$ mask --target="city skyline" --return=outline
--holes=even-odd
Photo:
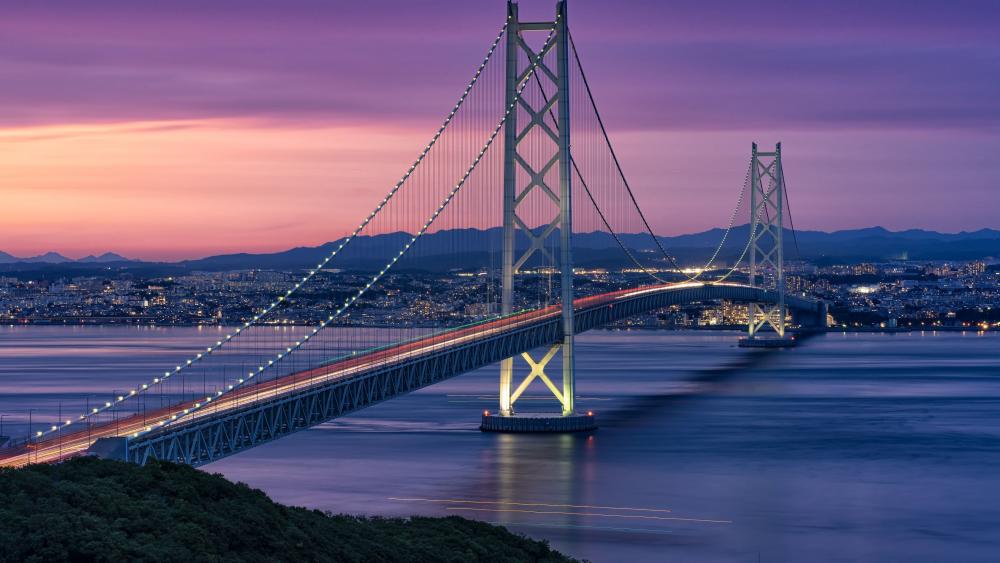
[[[444,2],[431,11],[406,2],[342,6],[305,2],[291,9],[260,3],[144,6],[106,1],[86,8],[66,2],[58,13],[33,5],[7,5],[0,31],[9,42],[0,61],[10,84],[0,94],[0,157],[2,251],[25,257],[56,250],[73,258],[110,251],[133,258],[169,260],[240,251],[261,252],[321,244],[347,234],[393,184],[434,131],[461,86],[474,69],[503,19],[503,4]],[[880,225],[891,229],[922,228],[951,232],[996,226],[1000,85],[995,80],[1000,42],[990,24],[999,7],[990,2],[964,2],[945,11],[899,2],[783,6],[722,2],[711,12],[687,3],[636,3],[624,8],[577,0],[571,4],[574,35],[581,38],[581,53],[640,202],[649,209],[655,231],[669,236],[723,226],[742,178],[750,141],[785,143],[790,198],[798,227],[826,231]],[[522,2],[523,11],[543,18],[552,6],[547,2]],[[697,186],[698,198],[665,202],[690,186]],[[449,34],[429,39],[432,26],[447,26]]]

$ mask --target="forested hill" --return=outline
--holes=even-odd
[[[457,517],[392,519],[333,516],[317,511],[285,506],[271,501],[263,492],[186,466],[156,462],[146,467],[82,457],[62,464],[0,470],[0,562],[110,561],[299,562],[475,562],[564,562],[575,561],[550,549],[545,543],[515,535],[500,527]]]

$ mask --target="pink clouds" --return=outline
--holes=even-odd
[[[341,3],[201,2],[139,3],[107,0],[96,2],[0,3],[0,72],[6,78],[0,92],[0,249],[20,255],[52,250],[78,255],[109,250],[146,258],[176,258],[239,250],[270,250],[332,240],[354,225],[409,163],[447,111],[502,22],[503,2],[400,2]],[[750,141],[784,141],[797,225],[818,230],[879,225],[957,230],[997,226],[1000,138],[1000,4],[987,0],[965,0],[947,6],[891,0],[886,2],[620,2],[572,1],[570,24],[604,115],[641,200],[651,205],[657,229],[667,235],[723,224],[742,174]],[[521,2],[529,17],[545,17],[551,1]]]
[[[249,121],[202,121],[42,127],[0,132],[0,171],[5,203],[0,212],[7,252],[27,256],[56,248],[72,258],[89,254],[96,248],[111,249],[124,255],[153,259],[179,259],[219,252],[282,249],[299,244],[319,244],[343,235],[397,179],[403,162],[412,160],[425,135],[410,130],[377,128],[266,126]]]

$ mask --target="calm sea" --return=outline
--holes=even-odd
[[[567,554],[597,562],[641,561],[782,562],[823,561],[996,562],[1000,554],[1000,333],[824,334],[790,350],[750,351],[737,348],[735,333],[593,332],[577,338],[579,407],[596,412],[602,428],[591,435],[495,435],[477,431],[481,411],[496,408],[497,367],[480,370],[203,468],[262,489],[279,502],[349,513],[393,515],[458,515],[499,523],[526,535],[547,540]],[[153,375],[216,337],[216,328],[0,327],[0,409],[7,434],[28,415],[54,420],[60,402],[77,401],[82,394],[105,394]],[[543,404],[542,386],[526,394],[525,404]]]

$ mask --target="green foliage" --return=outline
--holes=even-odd
[[[82,457],[62,464],[0,470],[0,561],[35,562],[77,561],[82,562],[125,561],[256,562],[288,561],[337,562],[386,562],[409,561],[444,562],[565,562],[574,561],[550,549],[547,544],[516,535],[503,528],[457,517],[394,519],[333,515],[274,503],[263,492],[183,465],[156,462],[145,467]]]

